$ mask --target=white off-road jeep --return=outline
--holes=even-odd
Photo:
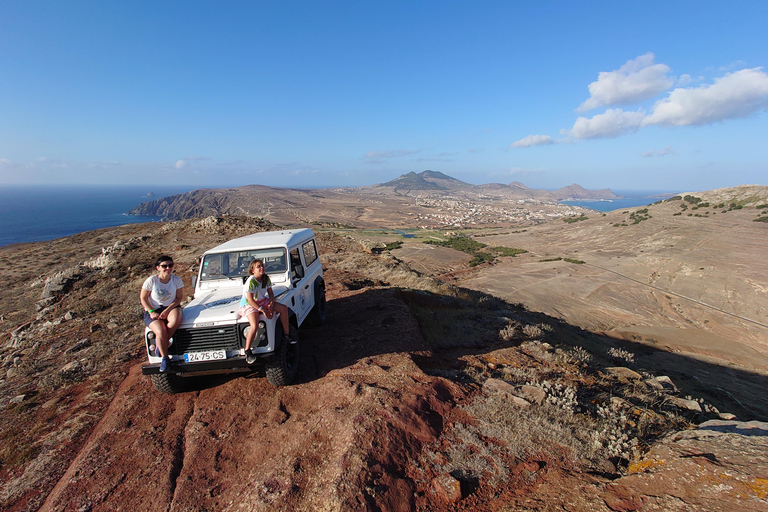
[[[149,363],[142,366],[142,374],[150,375],[155,387],[162,392],[173,393],[183,389],[184,378],[197,375],[253,370],[253,366],[247,364],[244,354],[244,343],[250,326],[247,318],[239,318],[238,311],[244,283],[248,276],[248,266],[253,259],[263,259],[276,299],[289,308],[291,336],[296,343],[286,343],[283,339],[283,330],[277,313],[271,320],[262,314],[258,322],[258,330],[251,348],[258,359],[256,365],[263,364],[268,381],[275,386],[289,385],[297,373],[299,357],[298,328],[306,321],[313,325],[323,325],[326,317],[325,282],[313,232],[310,228],[258,233],[229,241],[204,253],[198,274],[194,282],[194,299],[183,308],[183,319],[169,346],[170,371],[159,373],[161,358],[156,355],[154,333],[145,329],[145,342]]]

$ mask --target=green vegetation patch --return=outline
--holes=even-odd
[[[768,223],[768,216],[762,216],[755,219],[753,220],[756,222],[764,222]]]
[[[570,263],[578,264],[582,264],[586,263],[584,261],[571,258],[557,257],[555,258],[551,258],[539,260],[539,262],[545,262],[564,261]]]
[[[342,229],[357,229],[357,226],[348,225],[336,222],[326,222],[316,221],[311,224],[314,226],[318,226],[323,228]]]
[[[563,219],[564,222],[569,223],[574,223],[580,221],[588,220],[588,217],[583,214],[582,214],[578,217],[570,217]]]
[[[528,251],[522,249],[500,246],[489,248],[496,256],[501,257],[513,257],[519,254],[527,253]]]
[[[424,240],[424,243],[446,247],[467,253],[473,256],[469,263],[469,266],[476,266],[483,263],[494,261],[496,257],[513,256],[528,252],[525,250],[500,246],[487,248],[487,245],[467,237],[459,236],[455,236],[444,240]]]
[[[632,224],[637,224],[643,221],[650,219],[652,217],[648,213],[648,208],[644,208],[633,212],[630,215],[630,219],[633,221]]]
[[[470,254],[474,254],[487,245],[470,238],[461,236],[449,237],[447,240],[425,240],[424,243],[452,248]]]
[[[696,204],[701,202],[701,198],[699,197],[694,196],[690,195],[684,195],[683,200],[690,204]]]

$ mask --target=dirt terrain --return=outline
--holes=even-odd
[[[6,333],[0,377],[0,507],[4,510],[594,510],[768,510],[768,424],[768,410],[756,395],[768,382],[758,369],[668,351],[663,343],[639,343],[586,330],[587,323],[499,296],[456,286],[502,267],[539,258],[526,254],[469,269],[466,254],[438,247],[434,264],[414,247],[409,256],[422,255],[420,274],[390,254],[372,255],[352,238],[328,233],[319,237],[328,290],[329,319],[325,327],[300,331],[302,360],[297,384],[273,389],[260,372],[194,379],[187,392],[171,396],[157,393],[139,369],[144,359],[137,292],[158,252],[172,253],[187,287],[202,251],[227,239],[272,227],[268,222],[246,218],[224,217],[119,227],[53,241],[0,248],[0,329]],[[424,274],[431,267],[444,276],[442,282]]]

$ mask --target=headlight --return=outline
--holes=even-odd
[[[260,333],[259,338],[259,340],[265,340],[266,338],[266,326],[265,322],[261,321],[258,324],[258,333]]]
[[[148,348],[150,354],[154,355],[156,350],[155,337],[156,339],[155,333],[151,331],[149,331],[146,335],[146,344]]]

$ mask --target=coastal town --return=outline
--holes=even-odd
[[[556,202],[533,199],[513,199],[497,200],[492,203],[480,203],[454,198],[429,198],[418,200],[418,206],[429,209],[433,209],[435,213],[420,213],[416,215],[417,224],[424,229],[430,229],[450,227],[456,228],[466,226],[500,225],[541,223],[549,220],[582,215],[590,211],[584,208],[562,204]]]

